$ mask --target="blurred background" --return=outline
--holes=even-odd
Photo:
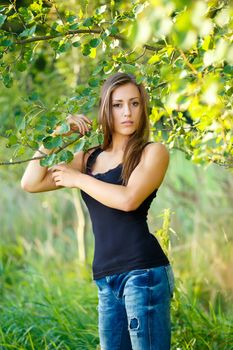
[[[37,194],[26,193],[21,189],[20,181],[27,164],[23,160],[31,158],[38,147],[50,134],[56,124],[63,122],[67,113],[84,113],[94,121],[93,131],[75,142],[55,159],[45,161],[57,163],[62,155],[66,161],[74,151],[98,144],[101,140],[97,122],[99,90],[104,78],[118,70],[134,73],[146,85],[150,98],[151,140],[165,143],[170,153],[170,164],[164,181],[149,210],[148,223],[150,230],[159,240],[172,264],[176,280],[176,286],[172,306],[172,350],[194,349],[233,350],[233,224],[232,205],[233,201],[232,152],[232,71],[232,7],[229,1],[136,1],[132,2],[114,1],[78,2],[74,1],[0,1],[0,74],[0,164],[0,198],[0,349],[71,349],[99,349],[97,310],[97,290],[92,280],[91,266],[93,257],[94,240],[89,215],[78,189],[69,189]],[[46,35],[54,36],[50,40],[37,38]]]

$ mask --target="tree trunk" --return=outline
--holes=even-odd
[[[72,191],[73,203],[76,211],[77,217],[76,235],[78,244],[78,252],[79,260],[81,263],[85,263],[86,261],[87,256],[86,252],[85,235],[85,217],[81,203],[80,193],[81,192],[76,189],[72,189]]]

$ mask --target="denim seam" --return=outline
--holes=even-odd
[[[152,277],[151,274],[152,276],[152,271],[149,270],[148,279],[149,279],[148,283],[149,287],[149,301],[148,305],[149,303],[148,312],[148,325],[149,341],[149,350],[151,349],[151,334],[150,329],[151,331],[150,322],[150,313],[151,299],[151,295],[152,293],[151,288],[152,280],[151,282]]]
[[[122,318],[122,323],[121,332],[119,346],[119,350],[120,350],[122,338],[123,330],[124,322],[124,318]]]
[[[114,289],[109,286],[112,294],[118,303],[122,306],[123,304],[122,298],[117,296],[117,294],[115,294],[114,290],[112,290]]]
[[[167,268],[171,265],[166,265],[168,266],[164,266],[165,271],[168,283],[169,288],[170,298],[174,297],[173,296],[173,292],[170,279],[169,274],[168,276],[169,272],[168,273]]]

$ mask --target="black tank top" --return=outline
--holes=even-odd
[[[94,258],[92,266],[93,272],[93,278],[96,279],[109,275],[125,272],[135,269],[142,269],[165,265],[169,264],[169,261],[155,236],[149,232],[147,221],[147,214],[152,200],[156,197],[157,189],[155,189],[141,204],[136,210],[127,212],[106,206],[93,198],[85,192],[81,190],[81,195],[89,211],[95,240]],[[122,181],[120,178],[122,168],[121,164],[114,168],[104,173],[92,174],[91,169],[97,157],[103,150],[99,147],[92,152],[87,161],[86,174],[92,176],[101,181],[109,183],[122,185]]]

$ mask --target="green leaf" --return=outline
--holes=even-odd
[[[160,60],[160,56],[156,54],[155,54],[149,59],[148,63],[151,64],[153,64],[159,62]]]
[[[0,12],[1,12],[5,11],[6,7],[7,6],[1,5],[0,8]]]
[[[233,66],[231,65],[226,65],[223,70],[224,73],[231,75],[233,75]]]
[[[103,62],[96,66],[96,67],[92,73],[92,75],[96,75],[101,72],[101,70],[105,67],[103,66],[107,66],[107,62],[105,61]]]
[[[94,18],[89,17],[87,18],[83,21],[83,26],[88,27],[92,26],[94,22],[93,19]]]
[[[67,30],[67,27],[66,26],[62,24],[58,24],[56,27],[56,31],[60,33],[65,34]]]
[[[30,10],[34,11],[32,12],[40,13],[42,9],[42,2],[40,2],[40,4],[36,2],[34,2],[30,5],[29,9],[30,7]]]
[[[68,151],[69,150],[65,150],[60,153],[59,154],[59,161],[68,163],[72,161],[74,157],[72,152]]]
[[[85,139],[82,138],[81,140],[80,138],[74,146],[74,152],[79,152],[81,149],[82,151],[85,144],[86,140],[85,142]]]
[[[53,154],[47,156],[47,157],[40,160],[40,165],[44,167],[49,167],[53,165],[56,159],[56,154],[53,153]]]
[[[97,134],[97,136],[99,144],[102,144],[104,140],[104,135],[102,133],[98,133],[100,134]]]
[[[80,41],[75,41],[77,42],[73,42],[72,45],[74,47],[79,47],[81,45]]]
[[[38,149],[39,148],[39,144],[35,141],[30,141],[30,146],[35,149]]]
[[[90,88],[86,88],[81,92],[82,96],[86,96],[84,97],[89,96],[90,92],[91,94],[92,89]]]
[[[13,43],[12,41],[8,39],[5,39],[0,42],[0,46],[8,47],[14,44]]]
[[[89,44],[92,48],[96,48],[101,42],[102,41],[98,38],[93,38],[95,39],[91,39],[89,43]]]
[[[46,123],[48,127],[53,128],[55,127],[58,122],[57,117],[55,116],[50,116],[46,118]]]
[[[25,61],[29,63],[30,62],[32,61],[33,55],[33,50],[31,49],[27,49],[27,52],[26,50],[23,57]]]
[[[73,15],[72,15],[66,18],[66,20],[67,22],[72,23],[77,19],[77,17]]]
[[[62,144],[62,137],[60,136],[51,137],[53,136],[48,136],[44,138],[43,139],[43,144],[45,148],[50,149],[56,148],[61,146]]]
[[[31,36],[35,33],[36,27],[36,25],[34,25],[34,26],[30,28],[26,28],[24,31],[19,34],[19,37],[27,37]]]
[[[69,42],[64,42],[62,39],[60,43],[59,44],[59,45],[57,49],[57,52],[62,53],[66,52],[71,47],[71,43]]]
[[[15,116],[15,124],[17,129],[20,130],[24,130],[26,125],[25,121],[25,117],[23,115],[19,114]]]
[[[88,56],[91,52],[91,48],[89,44],[84,44],[82,51],[82,52],[84,56]]]
[[[140,13],[144,10],[145,5],[143,4],[139,4],[135,6],[133,10],[133,11],[136,15]]]
[[[16,69],[21,72],[25,71],[27,68],[27,64],[24,62],[17,62],[17,64],[15,66]]]
[[[11,135],[8,140],[8,147],[12,147],[10,146],[14,145],[18,143],[18,139],[15,135]]]
[[[59,130],[57,132],[58,135],[61,135],[70,131],[70,127],[69,124],[68,124],[64,122],[64,123],[61,124]]]
[[[3,78],[3,82],[5,86],[5,87],[9,88],[12,87],[13,83],[13,80],[11,74],[7,72],[8,73],[3,73],[2,78]]]
[[[99,15],[105,12],[107,8],[107,5],[102,5],[102,6],[96,9],[96,14]]]
[[[5,21],[7,17],[6,15],[0,14],[0,28],[1,28]]]
[[[91,48],[91,51],[89,55],[90,58],[95,58],[96,56],[96,48]]]
[[[114,68],[114,65],[111,61],[108,65],[104,66],[104,68],[103,69],[106,74],[108,74],[112,72]]]
[[[34,19],[34,17],[31,10],[30,11],[29,7],[25,6],[24,7],[20,7],[19,10],[20,15],[23,16],[24,21],[27,23],[28,23]]]
[[[118,27],[117,27],[114,25],[109,28],[110,32],[112,35],[115,35],[120,32],[119,31]]]
[[[91,97],[82,107],[82,112],[85,113],[90,111],[95,104],[96,103],[96,99],[95,97]],[[88,135],[88,133],[87,133],[84,135]]]
[[[100,85],[100,83],[99,79],[92,79],[94,78],[90,79],[88,82],[88,85],[92,87],[96,87]]]
[[[37,123],[34,128],[35,128],[35,130],[40,132],[41,131],[45,131],[46,129],[46,125],[41,123]]]
[[[126,64],[122,64],[122,66],[121,66],[123,70],[127,73],[133,73],[131,74],[135,73],[135,72],[137,69],[138,68],[134,66],[136,65]]]
[[[69,28],[70,30],[74,30],[78,29],[79,25],[79,23],[75,23],[69,26]]]

